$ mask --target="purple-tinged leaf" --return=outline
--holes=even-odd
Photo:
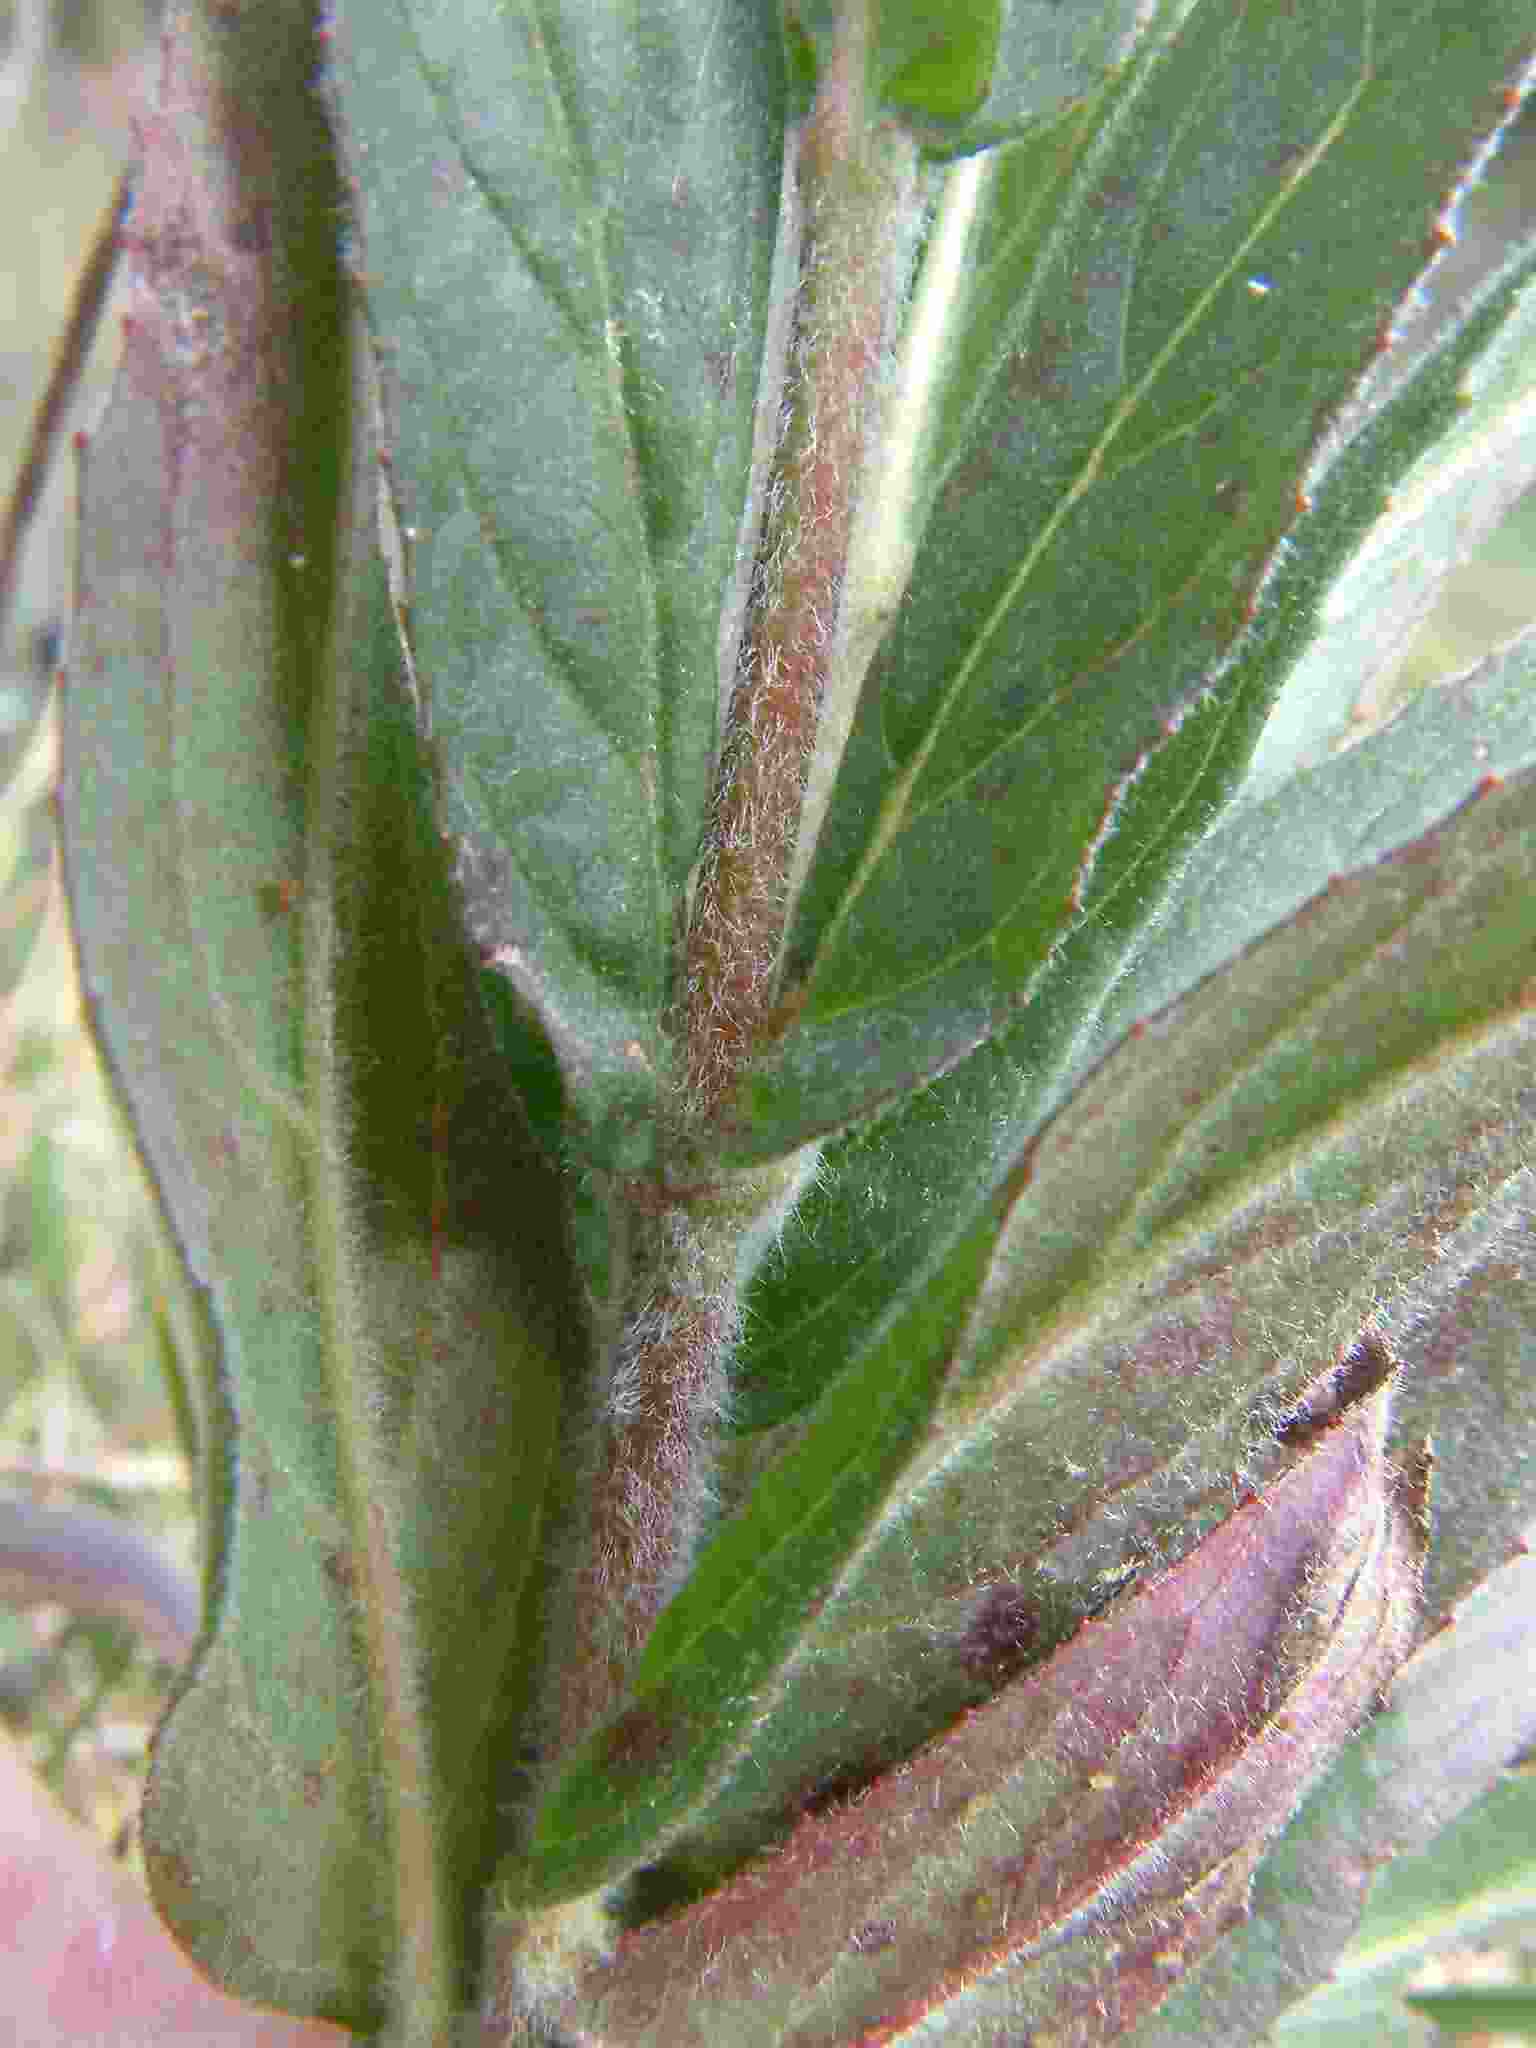
[[[1349,1734],[1372,1710],[1411,1643],[1424,1531],[1417,1500],[1386,1459],[1387,1382],[1331,1422],[1270,1492],[1243,1505],[1190,1555],[1083,1628],[1061,1651],[839,1808],[806,1816],[783,1846],[694,1907],[622,1937],[612,1964],[594,1969],[561,2021],[583,2043],[823,2048],[917,2040],[940,2018],[958,2039],[1032,2038],[1040,2028],[1075,2048],[1112,2041],[1161,2000],[1244,1913],[1251,1875],[1263,1850]]]

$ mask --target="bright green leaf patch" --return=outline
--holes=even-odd
[[[1006,0],[883,0],[869,8],[842,0],[785,0],[784,23],[790,64],[797,83],[808,90],[843,42],[863,38],[866,88],[875,104],[936,120],[958,122],[975,113],[987,96],[995,66]]]
[[[1162,34],[1181,6],[1146,7],[1135,0],[1073,0],[1068,7],[1046,0],[874,0],[786,0],[782,8],[790,74],[802,102],[808,102],[820,75],[845,39],[865,38],[867,91],[878,109],[910,128],[933,158],[967,155],[1029,131],[1104,88],[1144,38]]]
[[[944,0],[919,0],[919,4],[881,8],[882,29],[888,34],[894,19],[902,28],[899,44],[894,36],[886,68],[879,94],[886,104],[941,120],[960,121],[979,109],[992,83],[1005,0],[972,0],[963,9],[944,4]]]
[[[1536,1991],[1518,1986],[1487,1986],[1411,1994],[1405,2001],[1412,2011],[1431,2021],[1439,2029],[1454,2036],[1489,2033],[1536,2040]]]

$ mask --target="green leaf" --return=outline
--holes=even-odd
[[[614,1881],[647,1860],[683,1825],[727,1760],[742,1757],[758,1716],[758,1690],[788,1657],[807,1626],[807,1603],[829,1581],[895,1481],[933,1406],[941,1363],[960,1328],[979,1276],[979,1245],[953,1261],[944,1281],[895,1313],[863,1365],[803,1444],[763,1478],[750,1512],[724,1528],[699,1561],[685,1586],[662,1612],[635,1671],[629,1706],[566,1762],[541,1803],[528,1850],[507,1875],[518,1898],[534,1905]]]
[[[536,1155],[491,1042],[437,829],[374,535],[377,486],[353,316],[332,233],[340,189],[320,103],[310,9],[298,2],[281,13],[178,20],[167,44],[162,107],[147,131],[125,359],[107,417],[86,455],[76,661],[65,701],[60,811],[87,1001],[198,1295],[202,1341],[198,1392],[212,1595],[200,1651],[156,1740],[144,1820],[145,1859],[158,1907],[205,1971],[242,1996],[370,2030],[390,2014],[421,2039],[445,2028],[466,1997],[484,1885],[523,1795],[515,1739],[529,1681],[530,1577],[558,1411],[560,1364],[579,1357],[584,1332],[553,1172]],[[256,127],[274,139],[270,159],[244,146]]]
[[[829,1148],[821,1175],[787,1234],[784,1256],[763,1266],[748,1299],[734,1420],[740,1430],[763,1429],[801,1412],[862,1350],[890,1302],[914,1298],[987,1207],[1049,1110],[1140,1017],[1166,1005],[1295,911],[1334,875],[1350,871],[1422,832],[1490,774],[1510,774],[1536,760],[1535,646],[1526,638],[1406,711],[1389,729],[1272,794],[1222,815],[1174,878],[1164,907],[1125,957],[1146,906],[1132,905],[1129,933],[1110,916],[1079,930],[1019,1023],[900,1109]],[[1521,281],[1518,276],[1489,293],[1475,317],[1340,455],[1314,517],[1323,528],[1310,548],[1284,559],[1254,659],[1284,674],[1297,651],[1285,622],[1305,613],[1375,520],[1381,472],[1453,415],[1455,391],[1499,331]]]
[[[891,1294],[922,1287],[931,1260],[986,1207],[1050,1104],[1144,1016],[1164,1007],[1291,914],[1334,875],[1350,872],[1418,834],[1492,774],[1512,774],[1536,760],[1536,634],[1531,634],[1419,701],[1373,739],[1294,779],[1268,799],[1231,810],[1195,849],[1128,969],[1083,1021],[1044,1002],[1022,1030],[984,1050],[899,1112],[835,1146],[786,1241],[785,1256],[765,1266],[749,1296],[735,1419],[740,1430],[764,1429],[801,1411],[862,1347],[871,1321]]]
[[[1405,2000],[1411,2009],[1451,2035],[1491,2032],[1536,2040],[1536,1991],[1520,1986],[1489,1986],[1414,1994]]]
[[[885,0],[868,9],[858,0],[785,0],[785,31],[793,73],[810,89],[840,43],[857,34],[864,43],[865,89],[876,103],[910,114],[958,122],[977,112],[991,85],[1005,10],[1004,0]]]
[[[363,268],[391,435],[387,471],[408,545],[409,622],[424,729],[430,734],[473,936],[554,1042],[577,1123],[576,1146],[632,1170],[648,1163],[665,1060],[660,1030],[678,893],[697,852],[722,692],[719,603],[732,578],[747,481],[779,187],[781,53],[768,11],[661,0],[628,11],[571,3],[530,13],[488,3],[442,9],[408,0],[359,7],[346,0],[335,10],[334,79],[357,187]]]
[[[1385,511],[1357,556],[1326,596],[1316,637],[1290,678],[1261,737],[1244,786],[1249,797],[1273,789],[1302,762],[1316,761],[1371,716],[1373,691],[1395,669],[1451,572],[1483,541],[1536,476],[1536,286],[1525,285],[1492,346],[1468,367],[1460,385],[1460,418],[1393,486]]]
[[[989,99],[963,134],[947,138],[941,131],[927,139],[936,154],[1003,139],[1113,83],[1114,73],[1132,60],[1141,41],[1164,37],[1188,9],[1188,0],[1166,0],[1151,8],[1132,0],[1094,0],[1062,9],[1048,0],[1011,0],[1005,9]]]
[[[783,10],[792,78],[808,103],[821,71],[850,32],[864,37],[866,90],[881,109],[898,117],[936,158],[970,153],[1030,129],[1100,89],[1130,57],[1138,41],[1181,11],[1181,7],[1146,8],[1130,0],[1078,0],[1068,9],[1040,0],[900,0],[786,0]]]
[[[680,1883],[726,1869],[811,1790],[887,1767],[1008,1665],[1057,1641],[1128,1572],[1199,1535],[1270,1468],[1276,1428],[1319,1410],[1370,1363],[1359,1333],[1376,1329],[1408,1365],[1397,1432],[1405,1456],[1432,1431],[1444,1508],[1426,1590],[1436,1615],[1496,1566],[1536,1508],[1536,1477],[1520,1449],[1536,1285],[1530,1238],[1532,860],[1536,858],[1536,785],[1529,776],[1477,799],[1437,831],[1349,878],[1120,1044],[1032,1144],[946,1263],[932,1257],[898,1302],[987,1264],[965,1331],[933,1327],[948,1382],[900,1480],[834,1585],[804,1584],[811,1610],[790,1663],[754,1696],[751,1752],[719,1776],[674,1853]],[[770,1555],[779,1531],[781,1476],[813,1469],[819,1437],[870,1415],[869,1369],[884,1332],[803,1419],[788,1451],[773,1437],[743,1463],[755,1483],[717,1546]],[[670,1612],[706,1628],[710,1551]],[[658,1791],[655,1778],[633,1790],[636,1810]]]
[[[1501,108],[1493,79],[1519,46],[1518,10],[1493,4],[1448,24],[1429,8],[1299,10],[1195,8],[1157,49],[1143,45],[1103,106],[1086,113],[1072,149],[1022,142],[949,174],[972,182],[968,289],[957,293],[926,395],[939,424],[917,457],[897,436],[865,488],[900,495],[917,545],[905,598],[863,684],[788,941],[784,1037],[742,1099],[736,1142],[756,1157],[890,1100],[1008,1026],[1085,924],[1124,930],[1234,783],[1270,706],[1306,621],[1278,613],[1287,545],[1313,546],[1297,507],[1346,463],[1327,426],[1389,336],[1395,308],[1424,262],[1437,206]],[[1325,548],[1347,515],[1338,480],[1315,537]]]
[[[1414,836],[1453,802],[1491,776],[1507,776],[1536,763],[1536,630],[1531,630],[1461,674],[1427,692],[1377,735],[1309,771],[1298,773],[1272,794],[1229,811],[1202,840],[1177,878],[1138,953],[1095,1021],[1097,1043],[1111,1042],[1142,1014],[1162,1006],[1282,919],[1333,876],[1347,872]]]

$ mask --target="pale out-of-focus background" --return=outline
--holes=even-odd
[[[68,606],[70,461],[66,447],[27,553],[15,616],[0,656],[0,1492],[50,1504],[101,1505],[130,1518],[191,1574],[194,1532],[166,1367],[178,1314],[176,1289],[133,1152],[102,1082],[81,1017],[43,807],[51,760],[46,719],[30,744],[24,735],[60,649]],[[15,0],[0,13],[0,194],[0,485],[9,486],[79,268],[133,144],[133,110],[151,74],[155,0]],[[135,1858],[132,1822],[145,1749],[170,1674],[128,1630],[45,1606],[15,1612],[0,1604],[0,1714],[64,1799],[126,1861]],[[1451,586],[1404,664],[1402,688],[1459,669],[1536,617],[1536,493],[1529,494]],[[1536,211],[1536,121],[1527,120],[1464,223],[1455,261],[1476,274]],[[1441,1959],[1432,1981],[1536,1981],[1536,1923],[1529,1943]],[[90,424],[110,380],[116,325],[109,313],[77,402],[77,423]],[[1455,289],[1450,271],[1438,280],[1438,297]]]

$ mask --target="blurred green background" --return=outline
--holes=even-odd
[[[179,1295],[141,1175],[99,1072],[82,1015],[51,849],[52,730],[45,703],[60,650],[69,594],[71,464],[66,445],[32,533],[0,663],[0,1418],[0,1494],[46,1505],[106,1507],[131,1520],[183,1574],[195,1575],[194,1532],[172,1387]],[[21,0],[0,14],[0,153],[0,476],[14,474],[82,260],[133,145],[133,116],[153,74],[155,13],[146,0]],[[0,1716],[67,1803],[122,1858],[134,1858],[132,1818],[147,1744],[171,1672],[120,1622],[85,1621],[58,1605],[0,1606]],[[1453,580],[1393,682],[1361,716],[1383,716],[1407,693],[1461,668],[1536,618],[1536,493],[1529,494]],[[1460,242],[1435,282],[1442,303],[1536,218],[1536,120],[1525,119],[1462,225]],[[1415,1982],[1536,1982],[1536,1889],[1530,1890],[1531,1935],[1507,1919],[1493,1943],[1458,1946],[1454,1911],[1440,1914],[1441,1952]],[[75,424],[90,426],[109,385],[117,321],[109,314],[75,402]],[[1443,2039],[1428,2021],[1410,2021],[1409,2040]]]

